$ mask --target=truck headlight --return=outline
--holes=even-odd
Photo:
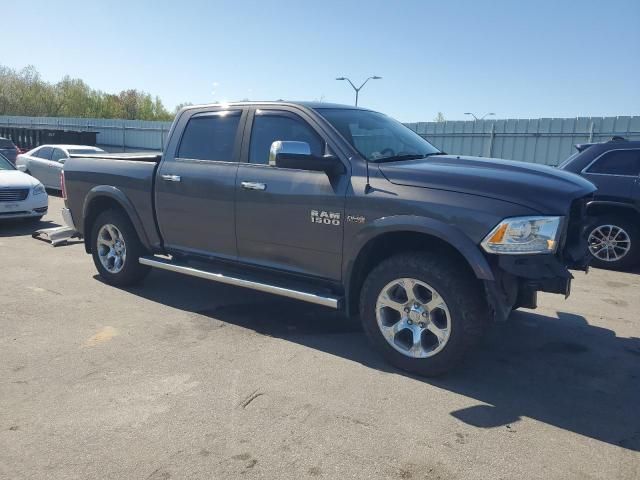
[[[42,183],[38,183],[35,187],[34,185],[32,192],[33,192],[33,195],[37,195],[41,194],[46,193],[46,191],[44,186]]]
[[[499,223],[485,238],[481,244],[484,250],[489,253],[502,254],[526,254],[555,253],[558,243],[558,238],[563,217],[555,216],[532,216],[530,217],[518,217],[508,218]]]

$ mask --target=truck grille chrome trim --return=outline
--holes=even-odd
[[[141,257],[138,262],[143,265],[201,278],[230,285],[248,288],[259,291],[286,297],[324,306],[335,309],[340,308],[341,298],[328,296],[316,293],[306,292],[249,280],[241,278],[229,276],[225,274],[203,270],[189,266],[172,263],[170,260],[157,257]]]

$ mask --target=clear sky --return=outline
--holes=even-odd
[[[479,115],[492,111],[502,118],[640,115],[640,0],[566,0],[506,1],[410,0],[188,1],[52,1],[26,0],[2,2],[0,63],[17,69],[32,63],[47,81],[56,81],[66,74],[85,80],[91,87],[111,92],[134,87],[160,96],[169,109],[181,102],[203,103],[212,101],[298,99],[353,103],[353,91],[334,77],[347,75],[357,83],[372,75],[382,76],[383,80],[372,81],[361,91],[360,104],[389,114],[403,121],[431,121],[439,110],[449,119],[461,119],[468,110]]]

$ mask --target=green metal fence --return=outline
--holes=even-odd
[[[633,140],[640,140],[640,116],[622,116],[618,117],[592,117],[490,120],[466,121],[426,122],[405,124],[435,145],[448,153],[510,159],[550,165],[556,165],[575,151],[572,145],[579,143],[603,141],[617,135]]]
[[[446,152],[456,154],[503,158],[550,165],[556,165],[573,153],[573,144],[594,141],[603,141],[615,135],[640,141],[640,116],[620,116],[616,117],[590,117],[459,121],[410,123],[406,125]],[[148,149],[159,150],[163,148],[171,122],[134,121],[130,120],[47,117],[14,117],[0,116],[0,127],[30,127],[96,131],[98,144],[121,150]]]

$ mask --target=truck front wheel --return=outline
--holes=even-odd
[[[91,249],[94,263],[102,279],[107,283],[115,286],[122,287],[134,284],[142,280],[149,271],[149,267],[141,265],[138,260],[147,253],[129,219],[123,212],[110,209],[99,214],[93,224],[91,235]]]
[[[420,252],[394,256],[382,262],[370,272],[361,290],[360,309],[364,330],[374,345],[392,365],[412,373],[427,376],[439,375],[453,368],[462,358],[469,348],[477,342],[488,322],[489,312],[482,287],[465,268],[446,256]]]

